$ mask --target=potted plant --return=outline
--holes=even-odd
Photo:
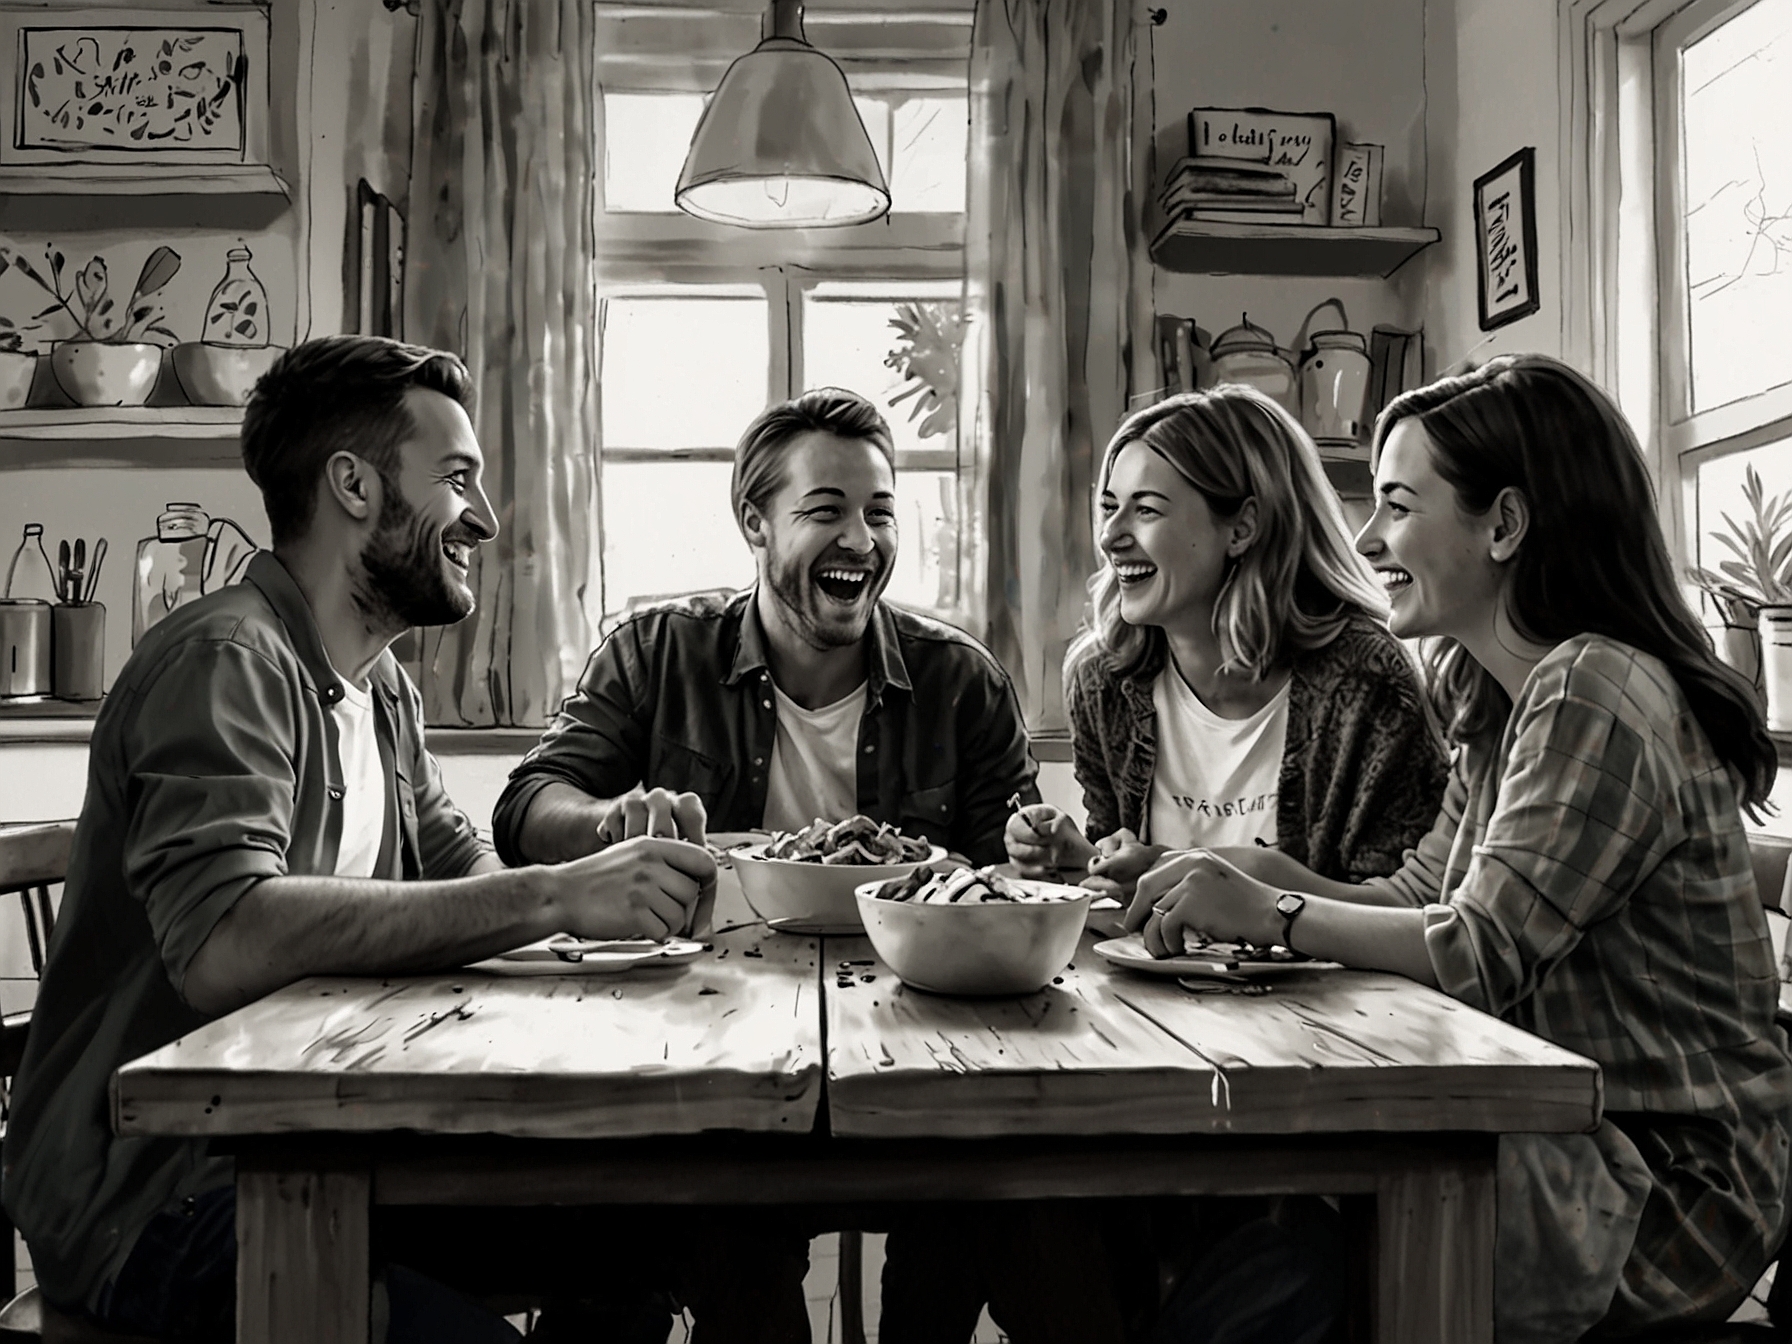
[[[25,405],[34,379],[37,360],[37,352],[25,348],[25,330],[10,317],[0,315],[0,410],[16,409]],[[0,247],[0,277],[12,268],[13,261],[6,249]]]
[[[74,322],[75,335],[54,345],[50,368],[62,390],[79,406],[144,405],[155,383],[164,348],[176,344],[179,339],[163,325],[164,309],[153,298],[179,271],[182,258],[166,245],[152,252],[141,270],[128,302],[121,308],[109,294],[109,275],[104,257],[96,255],[74,275],[71,289],[63,291],[64,254],[52,247],[46,249],[49,279],[21,255],[11,254],[10,262],[54,300],[39,317],[39,321],[61,312]]]
[[[1726,529],[1709,535],[1732,554],[1718,562],[1716,572],[1696,566],[1688,571],[1692,580],[1714,600],[1724,625],[1721,655],[1765,692],[1769,724],[1775,731],[1792,731],[1792,494],[1767,497],[1759,473],[1751,466],[1745,472],[1743,496],[1750,509],[1741,524],[1727,513],[1722,515]]]
[[[959,304],[939,302],[898,303],[889,325],[897,331],[899,337],[883,363],[900,375],[908,384],[891,399],[891,406],[913,397],[909,420],[923,416],[917,435],[923,438],[945,434],[956,427],[960,356],[964,338],[964,316]]]

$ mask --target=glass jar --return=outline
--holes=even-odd
[[[245,246],[238,246],[228,251],[226,273],[213,292],[207,308],[202,339],[207,344],[242,347],[262,347],[268,345],[267,298],[265,287],[250,267],[251,251]]]
[[[194,502],[169,503],[157,519],[156,536],[142,540],[138,546],[132,608],[132,646],[136,645],[145,632],[175,608],[201,595],[210,521],[207,511]]]

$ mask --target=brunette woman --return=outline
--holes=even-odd
[[[1540,356],[1511,356],[1398,398],[1377,423],[1376,510],[1357,542],[1388,588],[1394,633],[1440,640],[1436,676],[1459,755],[1433,830],[1393,876],[1354,883],[1315,873],[1289,855],[1233,848],[1173,857],[1141,881],[1127,919],[1159,955],[1202,936],[1284,944],[1316,957],[1402,973],[1599,1062],[1604,1076],[1605,1119],[1593,1134],[1507,1136],[1499,1153],[1495,1313],[1501,1343],[1631,1336],[1727,1318],[1762,1273],[1784,1234],[1792,1067],[1775,1015],[1778,988],[1768,929],[1752,872],[1740,809],[1765,802],[1777,764],[1753,688],[1720,662],[1676,584],[1641,455],[1630,429],[1607,396],[1566,365]]]

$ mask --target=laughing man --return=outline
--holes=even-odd
[[[729,598],[690,596],[635,613],[594,651],[579,685],[537,746],[514,771],[493,815],[497,848],[509,863],[568,861],[641,833],[701,840],[706,825],[719,830],[784,829],[861,814],[928,838],[980,865],[1003,862],[1007,799],[1037,800],[1036,772],[1009,679],[987,650],[961,631],[881,601],[898,550],[894,452],[888,425],[869,401],[849,391],[824,387],[770,408],[749,427],[737,446],[731,491],[735,519],[756,560],[757,584]]]

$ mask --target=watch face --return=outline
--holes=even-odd
[[[1276,910],[1285,917],[1292,917],[1296,915],[1304,908],[1305,898],[1297,893],[1283,893],[1276,902]]]

